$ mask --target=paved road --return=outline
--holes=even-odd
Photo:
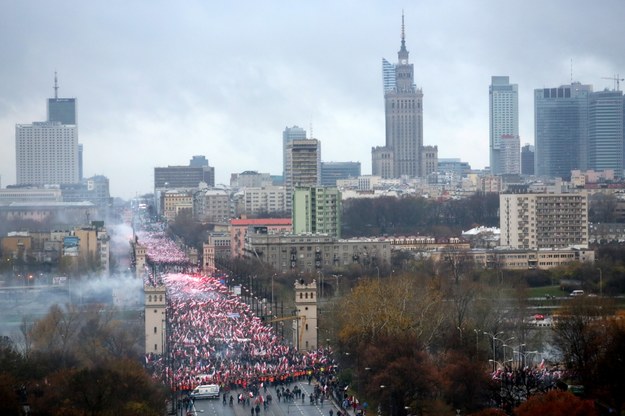
[[[273,398],[272,404],[268,406],[266,410],[261,409],[260,416],[329,416],[330,408],[336,416],[338,409],[335,404],[328,400],[324,401],[324,404],[310,405],[308,398],[313,391],[315,385],[310,385],[305,381],[290,384],[289,388],[292,389],[297,384],[307,396],[303,404],[300,398],[291,403],[278,402],[275,388],[267,389]],[[195,410],[190,414],[200,416],[251,416],[250,410],[250,406],[244,406],[236,403],[236,396],[240,391],[232,393],[235,398],[234,404],[232,407],[228,405],[223,406],[222,399],[214,400],[195,400]]]

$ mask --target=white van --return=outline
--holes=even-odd
[[[576,297],[585,295],[584,294],[584,290],[573,290],[570,294],[571,297]]]
[[[209,399],[218,398],[220,390],[219,386],[215,384],[211,384],[207,385],[201,385],[195,388],[189,395],[194,399]]]

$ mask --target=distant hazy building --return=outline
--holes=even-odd
[[[572,193],[568,194],[500,194],[500,244],[507,247],[529,249],[564,248],[573,246],[588,247],[589,237],[588,224],[588,199],[586,193]]]
[[[17,185],[29,184],[34,185],[57,184],[67,184],[79,182],[78,134],[76,125],[64,125],[59,122],[35,122],[31,124],[17,124],[16,129],[16,166],[17,172],[16,181]]]
[[[414,65],[409,62],[409,54],[405,44],[404,18],[402,14],[401,45],[398,54],[398,61],[394,68],[394,88],[384,91],[385,108],[386,138],[386,147],[393,153],[393,177],[398,178],[402,176],[417,177],[422,175],[421,163],[422,159],[421,155],[423,144],[423,95],[422,90],[417,88],[414,82]],[[383,69],[383,75],[385,79],[385,85],[392,86],[392,80],[386,80],[389,74],[389,66]],[[374,175],[384,176],[377,172],[373,172]]]
[[[108,212],[108,208],[112,203],[109,190],[109,179],[102,175],[97,175],[90,178],[84,179],[78,184],[65,184],[60,186],[62,194],[63,201],[68,202],[74,202],[89,201],[95,204],[98,208],[100,219],[104,219]]]
[[[437,146],[422,146],[420,156],[421,157],[420,168],[421,169],[420,176],[425,177],[432,173],[437,172],[438,168],[438,150]]]
[[[321,186],[336,186],[336,181],[342,179],[346,179],[353,176],[355,178],[361,175],[361,166],[360,162],[321,162]]]
[[[520,139],[518,135],[505,135],[505,134],[500,137],[499,159],[499,170],[500,174],[508,175],[513,174],[520,174],[521,170],[520,165]]]
[[[471,166],[468,162],[464,162],[459,158],[442,158],[438,160],[438,172],[448,172],[453,173],[456,177],[460,178],[465,177],[469,174],[471,170]]]
[[[79,144],[76,117],[76,98],[58,98],[58,85],[55,73],[55,97],[48,99],[47,108],[47,121],[28,124],[17,124],[15,137],[16,149],[16,185],[25,185],[71,184],[78,183],[81,178],[81,170],[82,148]]]
[[[606,91],[593,92],[589,97],[588,114],[588,168],[596,171],[613,170],[617,177],[623,177],[625,144],[623,123],[625,115],[622,91]]]
[[[256,171],[245,171],[241,173],[231,173],[230,186],[234,188],[245,188],[249,187],[257,188],[271,186],[273,185],[273,179],[269,173],[260,173]]]
[[[293,223],[293,232],[297,234],[305,233],[320,234],[327,234],[339,238],[341,234],[341,192],[335,187],[310,187],[296,187],[294,191],[292,215]]]
[[[383,87],[384,94],[393,91],[396,87],[395,65],[391,63],[384,58],[382,58]]]
[[[509,165],[511,155],[513,151],[510,147],[513,143],[506,141],[507,147],[503,156],[501,152],[502,138],[519,137],[518,100],[518,84],[510,84],[508,76],[493,76],[491,79],[491,84],[489,88],[489,135],[490,165],[491,173],[495,175],[510,173],[519,173],[520,169],[515,172],[508,172],[503,169]],[[509,158],[504,162],[503,157]],[[517,148],[516,154],[518,157],[519,153]],[[518,169],[518,161],[516,165]]]
[[[379,176],[384,179],[389,179],[394,178],[394,155],[392,150],[385,146],[378,146],[372,148],[372,175]]]
[[[534,89],[535,136],[535,174],[542,176],[569,178],[572,170],[577,169],[585,170],[587,166],[588,125],[588,98],[592,91],[592,86],[574,83],[555,88]]]
[[[320,161],[321,153],[320,142],[316,139],[296,139],[288,142],[287,144],[285,177],[284,178],[287,195],[287,210],[290,211],[292,206],[292,194],[296,186],[318,186],[320,182]]]
[[[214,187],[215,183],[215,174],[214,167],[209,166],[207,159],[197,159],[202,157],[195,155],[188,166],[180,166],[154,167],[154,179],[155,189],[190,188],[195,188],[199,187],[200,183],[204,183],[209,187]]]
[[[534,157],[534,146],[527,144],[521,148],[521,174],[526,175],[534,175],[535,158]]]
[[[292,127],[285,127],[285,130],[283,132],[282,144],[283,154],[283,166],[282,175],[286,179],[287,171],[288,156],[287,151],[288,144],[294,140],[303,140],[307,138],[307,135],[305,130],[296,125]]]

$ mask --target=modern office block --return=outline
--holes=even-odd
[[[512,144],[508,139],[504,143],[507,147],[505,150],[506,154],[502,156],[502,141],[511,137],[519,137],[518,99],[518,84],[510,84],[508,76],[493,76],[489,88],[489,139],[490,161],[491,173],[496,175],[501,174],[517,174],[520,172],[519,163],[511,160],[512,154],[519,156],[519,151],[509,148]],[[517,171],[510,171],[511,166]]]
[[[321,162],[321,179],[320,181],[322,186],[336,186],[336,181],[341,179],[354,178],[361,176],[361,166],[360,162]]]
[[[573,169],[587,170],[588,122],[588,99],[592,91],[592,86],[574,83],[555,88],[534,89],[535,134],[535,175],[569,178]]]
[[[624,112],[623,93],[619,91],[600,91],[590,94],[588,108],[588,169],[598,171],[613,170],[616,177],[623,177],[625,144],[624,137]]]

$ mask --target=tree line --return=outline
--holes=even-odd
[[[142,322],[121,319],[115,311],[97,306],[82,308],[54,305],[44,317],[35,321],[24,320],[20,327],[19,343],[7,337],[0,338],[0,414],[5,415],[107,415],[161,415],[165,406],[165,391],[163,385],[153,380],[141,365],[142,355],[141,343],[143,330]]]

